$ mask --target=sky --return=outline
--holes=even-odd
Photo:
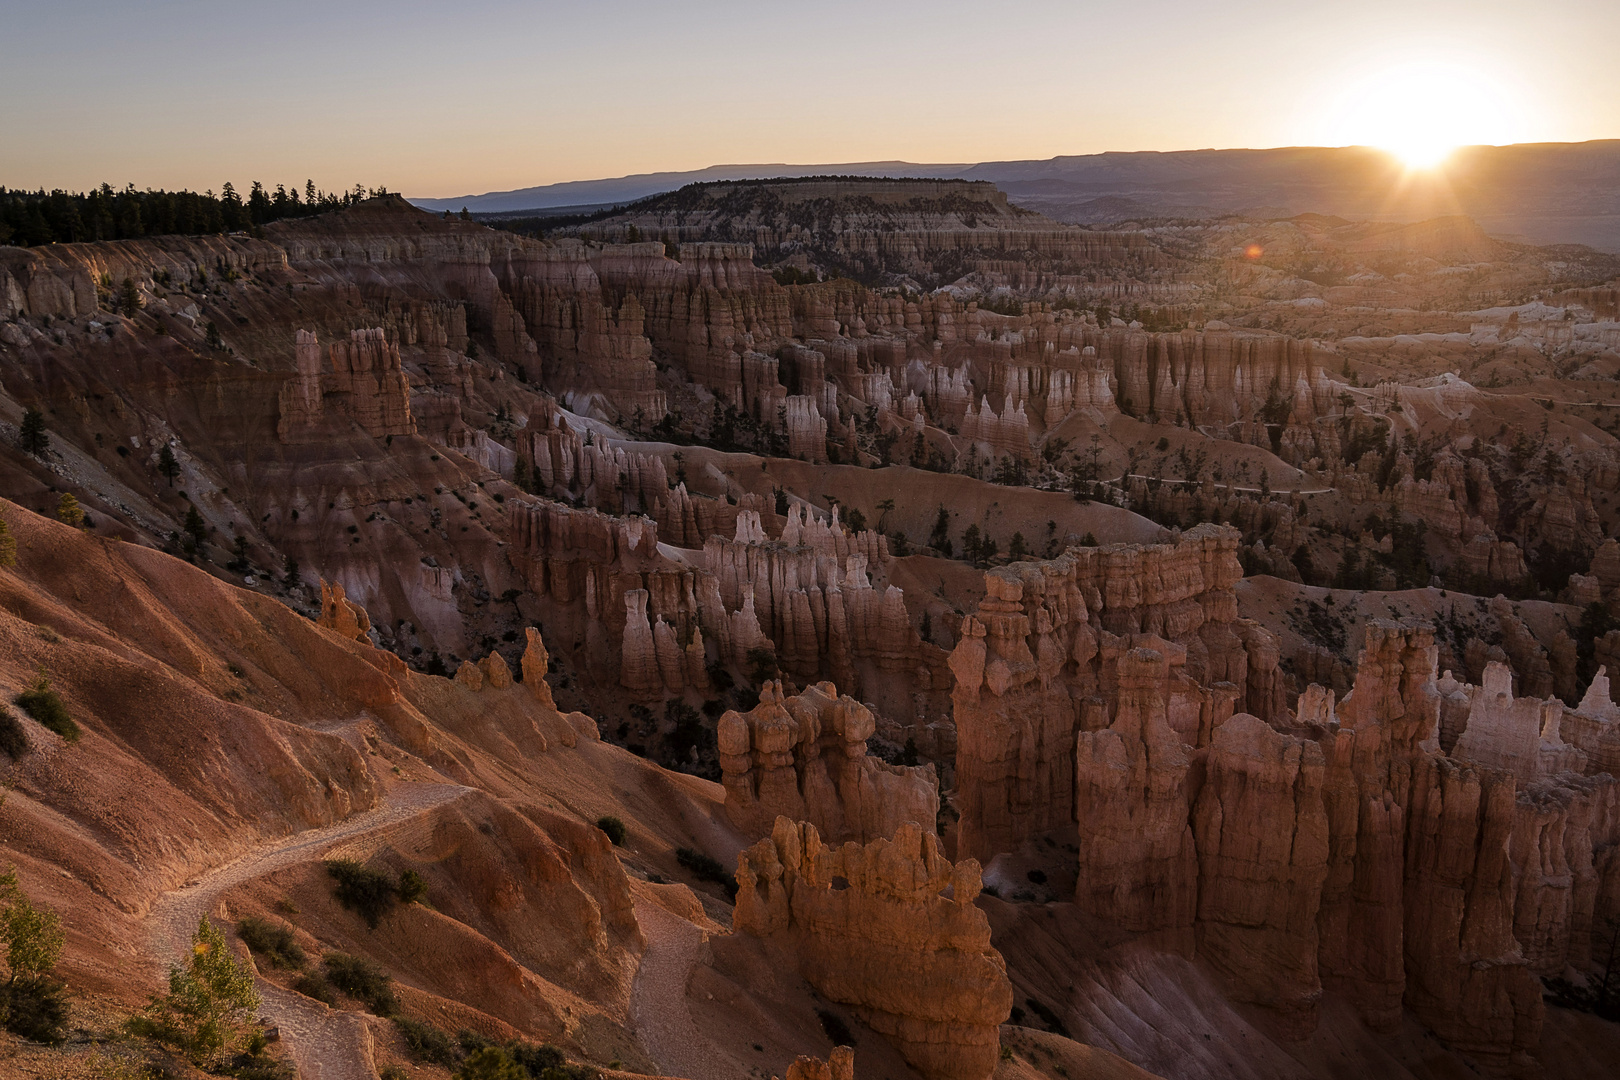
[[[1192,0],[929,2],[593,0],[589,3],[307,1],[0,2],[0,186],[80,189],[101,183],[217,190],[225,181],[382,187],[416,197],[453,196],[542,184],[737,163],[976,162],[1099,152],[1359,143],[1572,141],[1620,137],[1620,69],[1611,52],[1620,35],[1620,1],[1606,0],[1515,2]]]

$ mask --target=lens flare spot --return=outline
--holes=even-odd
[[[1250,244],[1245,249],[1244,254],[1251,260],[1260,258],[1263,253],[1263,248],[1258,244]]]

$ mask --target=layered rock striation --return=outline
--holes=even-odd
[[[865,843],[894,835],[908,821],[932,833],[940,806],[934,765],[907,767],[890,765],[868,754],[867,743],[877,725],[870,709],[825,681],[796,695],[784,696],[780,681],[772,681],[761,690],[759,705],[747,713],[728,711],[718,721],[718,738],[727,817],[747,836],[767,835],[778,816],[811,823],[828,841]]]
[[[778,817],[771,834],[740,855],[734,926],[743,932],[775,941],[795,954],[801,974],[827,999],[849,1006],[869,1025],[890,1039],[913,1067],[930,1080],[986,1080],[999,1060],[999,1028],[1012,1006],[1012,990],[1001,955],[991,946],[989,920],[974,904],[982,886],[979,863],[969,858],[953,864],[942,855],[936,837],[911,824],[900,827],[892,839],[825,847],[815,826]]]
[[[402,370],[398,344],[381,328],[352,331],[347,340],[334,342],[327,351],[331,369],[322,361],[320,344],[314,332],[298,330],[295,341],[296,374],[283,385],[279,397],[278,432],[283,443],[310,437],[331,411],[348,417],[373,439],[416,433],[416,425],[411,410],[409,382]]]
[[[1191,530],[1174,544],[1073,549],[1056,560],[1015,564],[986,573],[986,596],[975,614],[966,617],[950,662],[956,727],[960,851],[984,858],[1015,847],[1031,836],[1075,822],[1075,746],[1079,734],[1103,731],[1116,723],[1124,702],[1122,677],[1162,679],[1164,722],[1178,745],[1207,746],[1213,729],[1237,708],[1266,719],[1287,713],[1275,639],[1255,622],[1237,619],[1234,585],[1241,577],[1237,530],[1208,524]],[[1158,656],[1128,661],[1138,647]]]

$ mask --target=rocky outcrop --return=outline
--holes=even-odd
[[[348,599],[342,585],[336,582],[328,583],[323,578],[320,582],[321,594],[321,613],[317,621],[321,625],[333,630],[345,637],[355,640],[366,640],[372,625],[364,607]]]
[[[976,613],[965,618],[951,662],[957,739],[957,804],[962,816],[958,850],[984,858],[1013,849],[1027,838],[1076,820],[1073,771],[1076,735],[1106,729],[1118,719],[1121,658],[1138,646],[1158,652],[1167,669],[1162,708],[1179,745],[1206,746],[1214,728],[1236,709],[1267,719],[1287,715],[1275,638],[1255,623],[1237,619],[1234,586],[1241,577],[1237,530],[1208,524],[1188,531],[1177,544],[1076,548],[1055,560],[1015,564],[986,573],[986,596]]]
[[[981,888],[981,866],[971,858],[952,864],[941,852],[936,837],[910,824],[900,827],[893,839],[825,848],[814,825],[778,818],[770,835],[740,855],[734,926],[743,932],[777,941],[796,955],[801,974],[827,999],[849,1006],[869,1025],[890,1039],[913,1067],[930,1080],[987,1080],[999,1060],[999,1027],[1010,1011],[1013,992],[1000,954],[991,946],[989,921],[974,904]]]
[[[682,244],[682,262],[687,242],[746,240],[779,257],[806,249],[833,263],[904,279],[934,280],[942,267],[959,267],[966,258],[989,269],[996,254],[1025,253],[1041,256],[1043,265],[1091,267],[1124,263],[1138,268],[1163,264],[1164,256],[1133,233],[1092,231],[1066,226],[1008,203],[1006,194],[984,181],[831,178],[814,180],[768,181],[693,185],[611,219],[578,228],[580,236],[621,242],[640,236]]]
[[[1138,646],[1119,659],[1117,670],[1117,708],[1112,725],[1100,731],[1078,733],[1075,752],[1075,815],[1080,824],[1076,904],[1129,930],[1180,932],[1192,927],[1198,893],[1198,867],[1185,783],[1191,759],[1180,737],[1169,725],[1165,700],[1170,667],[1162,652]]]
[[[1513,934],[1532,972],[1543,977],[1562,977],[1571,968],[1582,972],[1606,964],[1604,929],[1620,914],[1620,781],[1606,772],[1591,776],[1559,775],[1521,784],[1516,795],[1513,830],[1509,848],[1513,870]]]
[[[453,677],[454,682],[473,691],[483,690],[485,681],[483,672],[477,664],[470,660],[463,660]]]
[[[1301,1037],[1315,1029],[1322,988],[1318,968],[1317,912],[1328,859],[1328,825],[1322,794],[1326,766],[1320,747],[1312,740],[1284,735],[1250,715],[1238,714],[1216,729],[1205,763],[1205,778],[1193,808],[1192,821],[1198,861],[1197,944],[1199,955],[1223,975],[1234,997],[1270,1007],[1283,1017],[1290,1031]]]
[[[1353,689],[1335,708],[1331,694],[1314,698],[1309,713],[1302,702],[1299,721],[1316,733],[1325,756],[1324,803],[1329,823],[1329,859],[1319,912],[1320,964],[1323,980],[1335,980],[1373,1025],[1389,1025],[1398,1022],[1406,978],[1402,947],[1404,854],[1411,764],[1429,745],[1438,748],[1439,694],[1434,685],[1436,650],[1430,628],[1377,620],[1366,627]]]
[[[797,1057],[787,1071],[786,1080],[854,1080],[854,1049],[845,1045],[833,1048],[826,1060],[804,1055]]]
[[[1557,698],[1512,697],[1512,671],[1504,664],[1493,662],[1486,666],[1482,686],[1463,688],[1471,702],[1463,730],[1450,756],[1508,772],[1525,782],[1567,771],[1584,772],[1587,755],[1577,747],[1566,744],[1560,733],[1565,707]]]
[[[1449,1044],[1491,1068],[1531,1068],[1530,1053],[1539,1043],[1544,1012],[1540,985],[1530,971],[1513,933],[1513,872],[1508,853],[1508,839],[1514,827],[1514,777],[1494,770],[1470,767],[1435,753],[1420,757],[1413,772],[1403,900],[1404,905],[1405,1003],[1422,1022]]]
[[[734,538],[711,536],[704,546],[704,560],[724,608],[743,617],[729,635],[729,658],[744,664],[748,648],[769,647],[783,670],[805,681],[828,676],[837,684],[862,694],[867,670],[916,672],[923,658],[923,644],[909,620],[900,588],[874,586],[873,575],[881,572],[889,557],[886,539],[874,531],[849,532],[841,525],[837,509],[826,519],[813,517],[801,503],[790,508],[780,539],[768,540],[756,512],[739,513]]]
[[[890,765],[867,754],[867,740],[876,728],[870,709],[825,681],[787,698],[779,681],[771,681],[761,689],[759,705],[747,713],[728,711],[719,719],[718,738],[727,816],[746,836],[765,836],[779,816],[811,823],[828,841],[865,843],[894,835],[902,824],[911,822],[932,833],[939,808],[934,765],[906,767]]]
[[[514,682],[509,666],[499,652],[491,652],[488,656],[476,662],[469,660],[462,661],[453,678],[456,683],[474,691],[508,689]],[[549,702],[549,690],[546,700]]]
[[[316,334],[299,329],[295,336],[296,374],[283,385],[279,397],[278,432],[283,443],[309,437],[331,411],[346,416],[373,438],[415,434],[416,424],[411,412],[409,383],[402,369],[398,344],[381,328],[351,331],[349,338],[329,346],[330,371],[323,363]]]
[[[1465,573],[1476,579],[1492,585],[1517,585],[1529,578],[1529,569],[1518,546],[1511,541],[1498,540],[1493,532],[1487,530],[1475,534],[1461,549],[1459,565]]]
[[[1588,794],[1539,795],[1515,809],[1516,776],[1466,758],[1474,744],[1528,769],[1562,768],[1576,760],[1567,754],[1513,753],[1493,733],[1512,702],[1480,705],[1486,696],[1450,679],[1450,694],[1474,703],[1480,736],[1461,735],[1455,759],[1440,751],[1441,691],[1435,683],[1436,645],[1427,626],[1376,622],[1367,627],[1353,688],[1336,707],[1333,692],[1313,685],[1299,698],[1297,716],[1280,715],[1271,724],[1241,713],[1214,724],[1210,734],[1185,738],[1173,724],[1175,679],[1165,649],[1137,644],[1115,662],[1116,712],[1108,728],[1079,732],[1075,752],[1078,906],[1119,928],[1152,935],[1161,946],[1200,952],[1235,998],[1264,1005],[1295,1038],[1313,1031],[1324,986],[1345,994],[1374,1027],[1398,1024],[1404,1009],[1474,1059],[1495,1068],[1520,1068],[1539,1038],[1542,1000],[1515,935],[1515,891],[1575,926],[1593,909],[1610,843],[1608,819]],[[1557,828],[1568,821],[1589,870],[1580,889],[1571,890],[1560,862],[1583,862],[1559,846]],[[1509,859],[1509,838],[1517,829],[1526,860],[1539,860],[1540,872]],[[1567,793],[1585,782],[1566,770],[1541,783]],[[1554,928],[1548,954],[1572,939]],[[1532,701],[1534,738],[1544,704]],[[1506,680],[1505,668],[1495,666],[1490,685]]]
[[[1587,773],[1604,773],[1620,777],[1620,707],[1614,703],[1607,667],[1599,668],[1582,700],[1575,710],[1564,712],[1560,730],[1567,740],[1585,754]]]
[[[552,692],[547,677],[549,669],[549,654],[538,630],[533,627],[525,627],[526,647],[521,660],[522,682],[533,697],[544,707],[555,708]]]

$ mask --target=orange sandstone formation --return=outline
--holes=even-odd
[[[834,1047],[826,1060],[808,1056],[799,1056],[788,1069],[785,1080],[854,1080],[854,1049],[847,1046]]]
[[[332,370],[325,370],[316,334],[299,329],[296,335],[296,375],[284,384],[280,394],[279,434],[283,442],[309,436],[309,430],[322,422],[330,407],[346,415],[372,438],[414,434],[417,428],[411,412],[408,380],[402,371],[398,344],[381,328],[352,331],[348,340],[335,343],[328,349]]]
[[[902,825],[892,838],[825,848],[814,825],[778,818],[770,836],[744,851],[739,859],[735,927],[747,933],[779,941],[796,954],[802,975],[826,998],[852,1007],[864,1021],[890,1039],[918,1071],[931,1080],[987,1080],[999,1058],[999,1026],[1011,1009],[1012,991],[1001,955],[991,946],[988,920],[974,904],[981,887],[980,864],[969,858],[954,865],[942,855],[936,837],[912,824]]]
[[[719,719],[718,734],[727,816],[746,836],[765,836],[779,816],[808,822],[833,843],[848,840],[863,843],[892,836],[908,821],[932,833],[939,808],[934,766],[895,767],[867,754],[866,742],[876,728],[871,710],[826,681],[786,698],[779,681],[771,681],[761,691],[759,704],[747,714],[729,710]]]
[[[1074,549],[1052,561],[1015,564],[986,573],[986,597],[975,614],[963,619],[961,636],[950,660],[958,743],[957,766],[960,851],[984,858],[1011,849],[1028,837],[1076,820],[1074,758],[1077,734],[1104,730],[1115,722],[1120,705],[1122,659],[1138,644],[1157,651],[1166,668],[1165,723],[1176,733],[1175,744],[1207,745],[1213,728],[1239,708],[1266,720],[1286,713],[1276,640],[1256,623],[1236,618],[1237,530],[1208,524],[1189,531],[1175,544]]]
[[[1327,818],[1321,795],[1326,766],[1320,747],[1311,740],[1282,734],[1249,714],[1237,714],[1216,729],[1206,760],[1204,782],[1193,807],[1192,820],[1198,860],[1197,945],[1199,955],[1225,976],[1236,997],[1276,1009],[1301,1037],[1316,1027],[1316,1007],[1322,991],[1319,975],[1317,913],[1329,852]]]
[[[323,579],[320,583],[321,589],[321,614],[318,620],[319,624],[335,631],[345,637],[356,640],[365,640],[372,625],[364,608],[348,599],[341,584],[327,582]]]

